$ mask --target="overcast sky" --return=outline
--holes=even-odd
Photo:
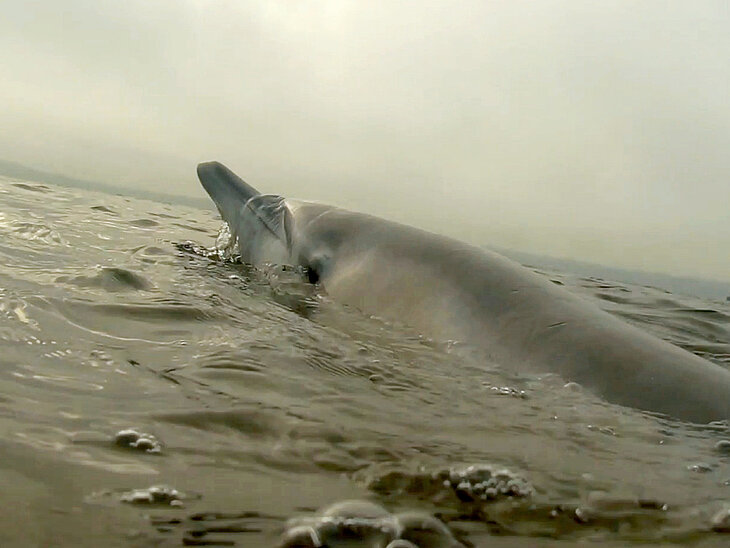
[[[218,158],[262,191],[333,203],[425,227],[479,244],[489,244],[619,266],[730,280],[730,5],[727,1],[591,2],[569,0],[413,2],[164,0],[0,0],[0,158],[77,177],[183,195],[203,195],[193,169],[198,161]]]

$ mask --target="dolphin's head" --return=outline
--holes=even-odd
[[[272,263],[283,264],[290,264],[291,234],[291,214],[284,198],[280,196],[261,194],[221,163],[213,161],[199,164],[197,168],[197,174],[203,186],[214,202],[223,219],[229,226],[232,235],[237,241],[242,260],[252,264]]]

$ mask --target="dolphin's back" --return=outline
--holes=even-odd
[[[367,312],[404,323],[441,340],[460,340],[482,349],[492,361],[511,368],[560,374],[565,380],[578,382],[611,402],[662,413],[698,423],[730,419],[730,375],[729,371],[626,323],[503,256],[455,240],[396,223],[323,205],[297,202],[260,194],[220,163],[210,162],[198,166],[199,179],[238,239],[241,255],[251,262],[286,261],[308,266],[311,280],[320,280],[331,297]]]
[[[437,338],[460,340],[483,349],[495,362],[527,371],[559,373],[564,379],[576,382],[615,403],[667,414],[694,422],[730,419],[730,373],[725,369],[624,322],[504,256],[439,235],[370,216],[325,206],[300,204],[292,207],[298,239],[307,245],[299,251],[304,263],[319,253],[332,254],[320,276],[325,289],[335,299],[375,315],[396,319]]]

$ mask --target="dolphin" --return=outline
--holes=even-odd
[[[398,321],[436,339],[461,341],[483,350],[491,361],[525,372],[552,372],[569,382],[575,382],[612,403],[666,415],[688,422],[703,423],[730,419],[730,371],[625,322],[502,255],[437,234],[376,217],[317,203],[293,200],[259,192],[219,162],[205,162],[197,166],[198,177],[237,241],[242,260],[255,265],[267,263],[302,266],[310,282],[320,284],[332,299],[370,314]]]

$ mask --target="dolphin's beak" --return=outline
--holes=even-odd
[[[260,194],[257,190],[249,185],[224,165],[216,161],[203,162],[196,167],[199,180],[216,205],[224,220],[230,222],[234,220],[235,216],[251,197]]]

